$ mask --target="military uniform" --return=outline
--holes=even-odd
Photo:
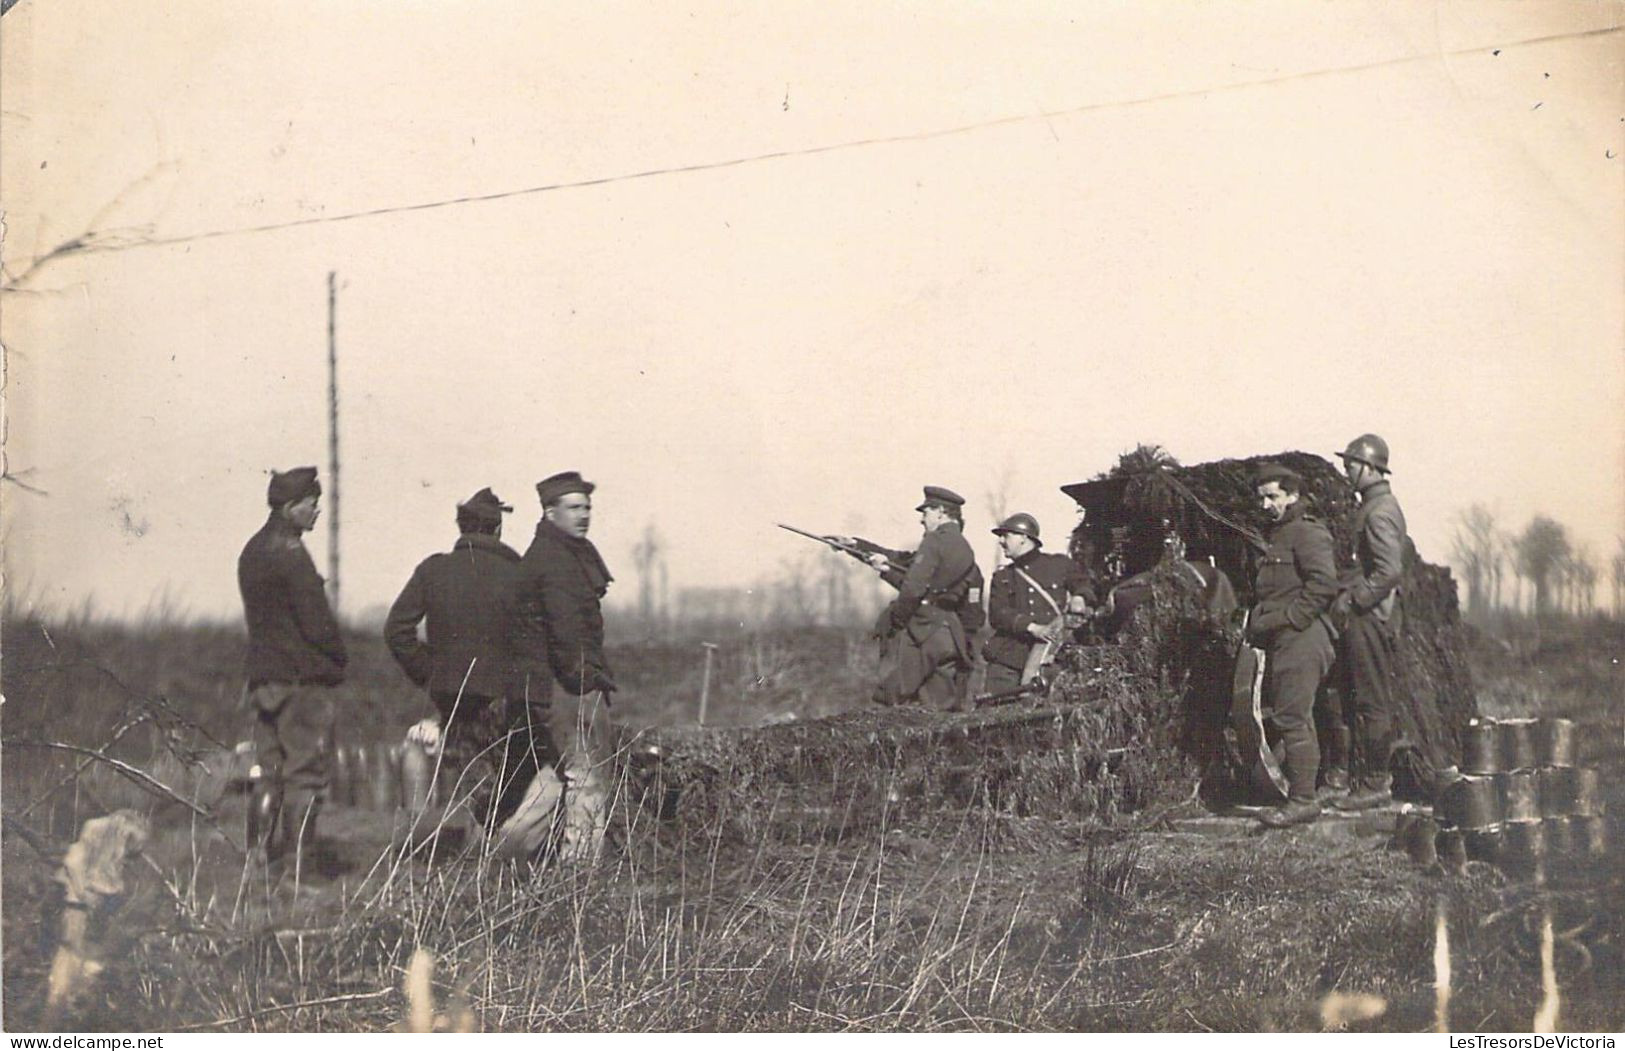
[[[343,683],[348,654],[323,588],[324,583],[302,541],[301,529],[279,512],[281,507],[321,492],[314,468],[300,468],[274,475],[267,495],[272,510],[266,522],[244,546],[237,566],[248,634],[246,701],[254,721],[252,732],[261,779],[258,791],[267,806],[269,821],[261,829],[265,846],[275,853],[291,837],[310,839],[331,777],[329,757],[336,714],[331,687]]]
[[[1256,600],[1247,626],[1248,642],[1266,651],[1264,703],[1284,745],[1290,801],[1314,802],[1319,751],[1313,724],[1315,694],[1333,659],[1332,638],[1325,614],[1337,590],[1336,563],[1331,535],[1318,518],[1304,509],[1302,498],[1289,506],[1270,534],[1268,547],[1257,568],[1255,587]]]
[[[885,673],[874,700],[884,704],[904,704],[918,701],[943,710],[965,705],[965,688],[973,657],[966,629],[967,621],[980,627],[980,609],[970,612],[966,608],[980,605],[972,598],[981,581],[972,550],[957,522],[949,521],[926,533],[900,578],[890,574],[886,579],[899,588],[899,594],[882,615],[876,631],[883,639],[882,654]],[[949,490],[926,487],[927,503],[962,505],[963,500]]]
[[[553,805],[563,793],[563,852],[570,857],[584,859],[597,856],[607,822],[608,702],[615,685],[604,652],[604,625],[601,602],[613,578],[594,544],[585,538],[572,536],[544,517],[537,525],[534,538],[523,558],[527,610],[545,637],[546,657],[566,696],[544,702],[550,738],[559,755],[553,784],[544,776],[534,780],[522,807]],[[538,482],[537,491],[544,506],[569,493],[591,494],[596,487],[575,472],[564,472]],[[533,681],[530,688],[532,706],[547,684]]]
[[[1390,753],[1394,744],[1393,682],[1397,663],[1397,645],[1402,624],[1398,596],[1407,536],[1406,520],[1387,480],[1378,480],[1362,490],[1355,524],[1356,541],[1352,560],[1342,576],[1341,588],[1348,596],[1349,616],[1343,631],[1343,669],[1347,710],[1360,751],[1361,769],[1357,788],[1386,789],[1388,782]]]
[[[1088,577],[1078,564],[1065,555],[1047,553],[1034,549],[995,571],[989,591],[987,618],[993,633],[982,648],[987,664],[986,693],[997,693],[1020,685],[1028,656],[1037,641],[1028,631],[1033,624],[1048,624],[1067,609],[1069,597],[1081,595],[1093,600]]]
[[[557,760],[547,733],[532,733],[530,727],[545,721],[545,709],[530,711],[523,706],[533,665],[540,680],[542,643],[521,602],[526,579],[519,554],[488,532],[463,532],[450,552],[431,556],[418,566],[389,611],[384,634],[388,647],[411,681],[428,690],[442,726],[441,765],[457,784],[456,795],[470,802],[477,821],[493,829],[512,816],[524,789],[541,765]],[[470,515],[486,529],[500,522],[501,513],[511,510],[486,489],[459,507],[459,516]],[[419,640],[417,627],[426,620],[426,641]]]

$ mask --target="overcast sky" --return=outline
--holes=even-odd
[[[136,616],[158,596],[198,615],[237,617],[235,557],[262,519],[268,468],[326,462],[326,273],[338,271],[345,612],[389,602],[419,559],[453,539],[453,505],[486,484],[519,506],[507,536],[522,548],[537,515],[536,480],[572,468],[599,482],[594,534],[628,596],[635,586],[630,549],[650,521],[666,540],[672,585],[749,583],[803,551],[774,521],[911,543],[920,486],[948,485],[970,498],[968,530],[990,562],[988,494],[1036,514],[1057,543],[1074,521],[1058,486],[1100,473],[1137,442],[1160,442],[1185,462],[1302,448],[1329,456],[1360,431],[1380,432],[1394,447],[1395,484],[1424,557],[1445,558],[1456,510],[1479,500],[1511,527],[1549,512],[1607,563],[1625,526],[1625,31],[1625,4],[1597,3],[592,4],[21,0],[0,22],[0,180],[8,282],[60,243],[94,230],[100,247],[166,243],[53,258],[0,300],[8,369],[8,468],[48,495],[2,488],[7,586],[42,605]],[[498,199],[198,239],[216,233],[563,184]]]

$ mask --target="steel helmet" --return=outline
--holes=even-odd
[[[1017,513],[1010,516],[991,531],[996,535],[1001,535],[1007,533],[1014,533],[1026,536],[1037,542],[1040,538],[1040,531],[1038,522],[1032,515],[1025,513]]]
[[[1389,449],[1387,444],[1380,436],[1368,433],[1355,438],[1340,455],[1345,460],[1351,460],[1365,464],[1385,474],[1389,473]]]

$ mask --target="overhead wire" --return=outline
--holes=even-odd
[[[32,263],[21,275],[0,288],[12,291],[45,263],[64,256],[113,253],[142,248],[172,246],[228,237],[245,236],[418,212],[675,175],[715,171],[775,161],[879,146],[941,139],[994,128],[1106,110],[1127,108],[1333,76],[1372,71],[1426,61],[1486,52],[1497,55],[1506,50],[1566,40],[1590,38],[1620,32],[1625,26],[1617,25],[1602,28],[1526,38],[1494,46],[1482,46],[1404,56],[1244,81],[1010,115],[920,132],[860,138],[811,146],[768,151],[718,160],[660,167],[575,180],[560,181],[499,191],[350,211],[345,213],[194,232],[163,237],[136,236],[98,241],[94,231],[66,241]]]

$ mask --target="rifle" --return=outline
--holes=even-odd
[[[777,523],[778,527],[821,543],[835,550],[846,554],[868,565],[872,555],[879,554],[885,558],[886,564],[881,573],[903,573],[907,568],[912,553],[896,552],[861,538],[847,538],[812,533],[783,523]]]

